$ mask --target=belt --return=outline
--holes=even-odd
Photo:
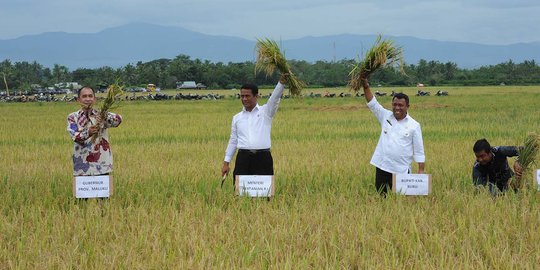
[[[241,152],[250,153],[252,154],[266,152],[270,152],[270,148],[266,148],[268,149],[240,149],[237,151]]]

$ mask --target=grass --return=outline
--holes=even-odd
[[[426,151],[426,170],[434,176],[433,194],[426,198],[391,196],[387,199],[380,198],[374,191],[374,169],[369,163],[380,133],[376,118],[366,109],[364,98],[309,98],[282,100],[274,121],[272,138],[277,184],[276,197],[269,202],[234,197],[230,180],[226,189],[220,189],[220,170],[233,115],[242,109],[240,100],[195,101],[125,102],[118,111],[125,119],[120,127],[109,131],[115,164],[115,196],[108,200],[80,202],[74,201],[71,191],[71,143],[65,129],[67,114],[78,109],[77,104],[53,103],[0,104],[0,268],[13,269],[119,268],[154,269],[246,268],[299,269],[343,268],[372,269],[418,268],[531,269],[538,265],[540,244],[538,203],[540,198],[536,192],[529,191],[493,199],[488,192],[476,194],[472,185],[471,168],[474,161],[472,145],[476,139],[486,137],[493,145],[512,145],[530,131],[538,133],[539,87],[488,87],[466,88],[442,88],[451,94],[447,97],[414,97],[415,88],[400,89],[411,96],[410,114],[422,124]],[[380,101],[387,108],[390,104],[390,97],[381,97]],[[507,107],[508,99],[521,106]],[[345,87],[330,92],[348,92]],[[227,94],[233,91],[213,91]]]

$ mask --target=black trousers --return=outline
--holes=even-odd
[[[270,150],[252,152],[245,150],[239,150],[236,157],[235,166],[233,173],[233,184],[235,183],[236,175],[274,175],[273,163],[273,159]]]
[[[387,172],[376,167],[376,173],[375,184],[377,192],[378,192],[382,195],[386,196],[387,192],[392,190],[392,173]]]

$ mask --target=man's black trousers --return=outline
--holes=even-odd
[[[247,150],[239,150],[236,157],[235,166],[233,173],[233,182],[234,184],[237,175],[274,175],[273,163],[273,159],[271,153],[269,149],[263,150],[257,150],[253,151]]]

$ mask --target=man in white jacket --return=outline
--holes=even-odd
[[[248,84],[241,86],[240,95],[243,106],[243,110],[234,116],[232,120],[230,137],[228,145],[226,149],[222,170],[222,176],[226,175],[230,172],[229,164],[238,149],[233,176],[233,183],[236,175],[274,175],[272,155],[270,151],[271,143],[271,130],[273,117],[277,111],[278,106],[289,74],[282,74],[278,82],[267,103],[262,106],[258,104],[258,87],[252,84]]]
[[[364,95],[366,99],[368,107],[375,116],[381,125],[381,132],[379,140],[370,163],[376,167],[376,175],[375,184],[378,192],[384,195],[392,188],[392,174],[402,174],[411,173],[411,165],[413,160],[418,163],[418,173],[424,173],[425,165],[425,159],[422,135],[420,124],[408,114],[409,102],[409,98],[406,94],[400,93],[393,96],[392,103],[392,111],[385,109],[378,102],[371,92],[367,79],[363,79],[363,83]]]

